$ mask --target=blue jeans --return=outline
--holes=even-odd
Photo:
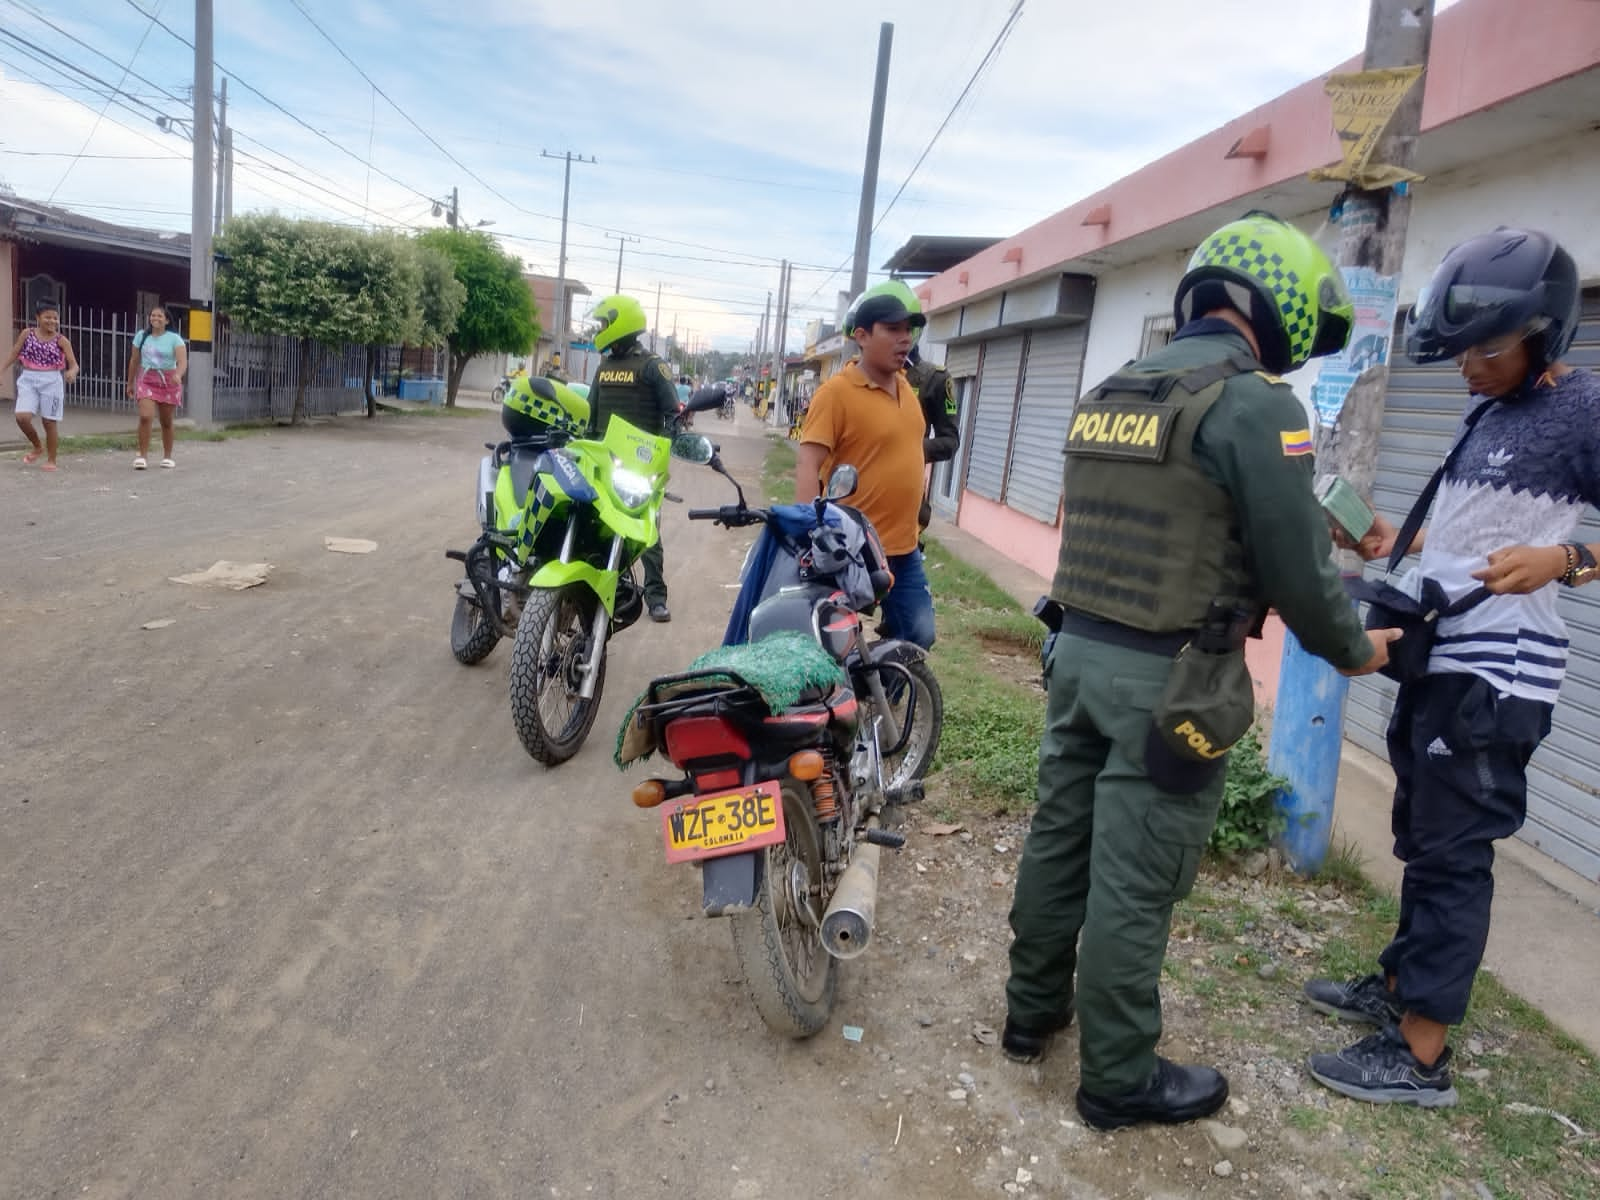
[[[895,578],[895,584],[882,603],[883,624],[888,637],[909,641],[927,649],[935,642],[935,624],[933,604],[920,549],[907,554],[888,556],[888,565]]]

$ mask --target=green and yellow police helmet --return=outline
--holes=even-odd
[[[850,304],[847,312],[844,331],[847,337],[853,337],[857,329],[879,322],[893,323],[907,320],[911,327],[913,345],[920,338],[921,330],[927,324],[920,300],[912,289],[902,280],[890,279],[866,289]]]
[[[546,437],[552,430],[574,436],[580,433],[587,427],[590,412],[589,401],[570,386],[542,376],[518,379],[507,393],[502,403],[502,425],[514,441]]]
[[[589,394],[589,384],[581,382],[575,382],[567,385],[568,389],[582,399],[587,403]]]
[[[1311,237],[1268,212],[1253,211],[1213,232],[1197,248],[1177,289],[1174,304],[1175,319],[1179,327],[1220,307],[1235,310],[1248,320],[1260,346],[1260,361],[1274,374],[1294,370],[1313,358],[1337,352],[1348,342],[1353,320],[1353,303],[1339,271]]]
[[[590,329],[595,347],[603,352],[625,338],[643,333],[648,327],[644,308],[635,298],[620,294],[608,296],[598,301],[589,313]]]

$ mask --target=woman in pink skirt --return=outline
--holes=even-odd
[[[159,416],[164,456],[160,464],[164,469],[176,466],[173,457],[174,437],[173,416],[182,403],[183,380],[187,369],[187,348],[182,338],[168,328],[168,318],[164,309],[156,306],[149,314],[147,328],[135,336],[127,370],[127,395],[139,403],[138,455],[133,463],[136,470],[146,469],[153,421]]]

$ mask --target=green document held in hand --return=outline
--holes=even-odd
[[[1354,487],[1340,476],[1329,476],[1320,481],[1317,491],[1318,500],[1328,515],[1349,538],[1353,542],[1359,542],[1371,529],[1375,520],[1374,512],[1362,499]]]

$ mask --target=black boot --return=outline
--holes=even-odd
[[[1073,1021],[1073,1012],[1070,1007],[1064,1017],[1041,1028],[1025,1027],[1014,1022],[1008,1015],[1004,1024],[1001,1040],[1002,1051],[1008,1059],[1023,1064],[1029,1064],[1041,1061],[1053,1035],[1067,1028]]]
[[[1182,1123],[1210,1116],[1221,1108],[1228,1098],[1229,1090],[1225,1077],[1211,1067],[1178,1065],[1158,1057],[1156,1071],[1142,1089],[1116,1096],[1098,1096],[1079,1088],[1075,1103],[1087,1125],[1105,1131],[1147,1122],[1166,1124]]]

